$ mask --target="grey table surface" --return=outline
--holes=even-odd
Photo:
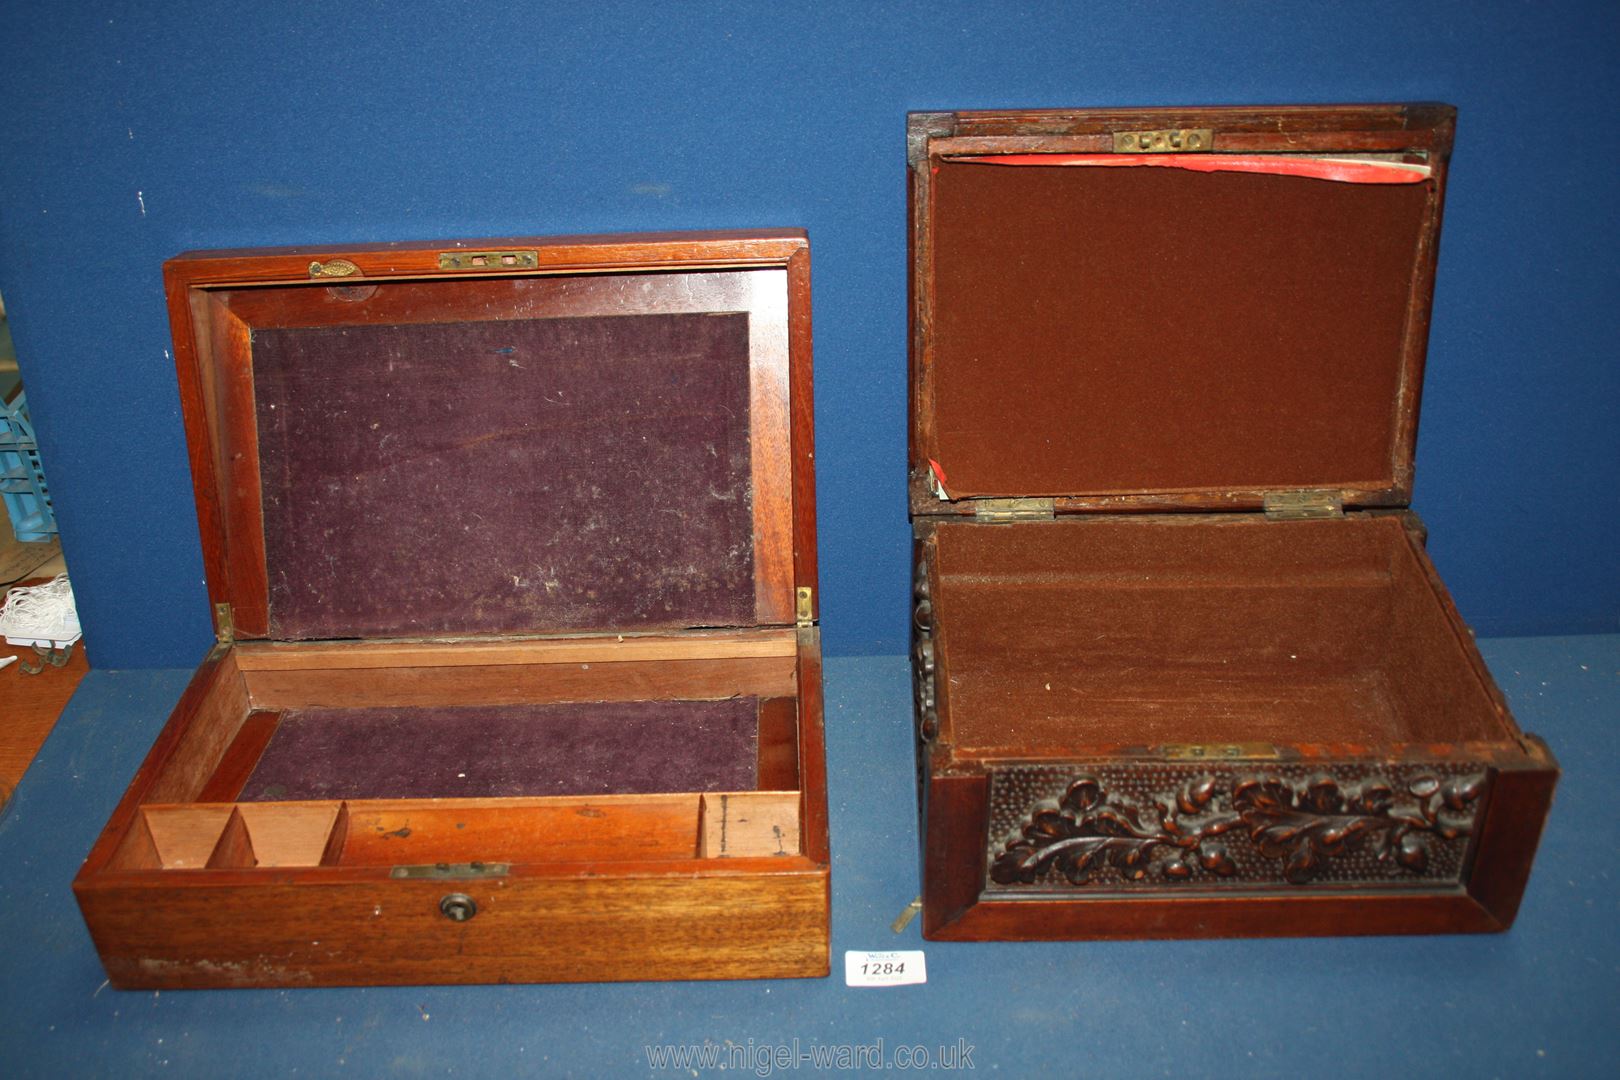
[[[1462,1076],[1620,1075],[1620,941],[1615,932],[1620,829],[1620,635],[1486,640],[1480,646],[1524,728],[1547,737],[1566,772],[1517,925],[1506,935],[1444,937],[1029,944],[922,943],[915,923],[897,936],[888,925],[918,890],[908,668],[904,657],[830,657],[825,668],[833,854],[833,978],[807,981],[166,992],[121,992],[109,988],[68,887],[72,876],[184,686],[187,671],[94,671],[85,679],[0,824],[0,1076],[671,1075],[815,1073],[840,1051],[863,1065],[897,1066],[923,1053],[982,1073],[1135,1076],[1381,1076],[1413,1072]],[[881,989],[846,988],[841,975],[845,949],[927,948],[927,985]],[[665,1047],[716,1056],[658,1063]]]

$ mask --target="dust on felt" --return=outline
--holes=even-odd
[[[478,536],[500,535],[503,529],[473,508],[440,517],[460,526],[463,542],[422,539],[441,550],[464,549],[455,561],[485,565],[484,578],[493,570],[508,590],[482,588],[453,601],[445,587],[428,588],[421,597],[427,610],[406,629],[431,630],[432,611],[446,604],[457,609],[456,622],[533,623],[568,627],[690,625],[738,625],[747,623],[753,583],[752,489],[745,384],[736,408],[714,397],[693,413],[672,407],[658,384],[664,373],[711,367],[719,357],[713,344],[690,342],[690,331],[673,331],[674,349],[657,350],[657,371],[643,389],[653,391],[602,402],[612,412],[623,408],[628,433],[674,416],[678,425],[644,456],[619,451],[611,465],[622,470],[611,487],[624,488],[623,478],[631,478],[630,491],[607,491],[574,468],[563,469],[544,496],[547,503],[585,512],[570,526],[584,557],[525,564],[523,554],[488,549]],[[528,384],[520,398],[566,409],[580,404],[544,365],[537,371],[522,339],[510,336],[511,321],[489,343],[485,355]],[[271,575],[279,595],[302,590],[316,608],[346,607],[338,581],[349,562],[325,551],[327,586],[300,585],[279,565]],[[355,482],[372,473],[397,473],[409,463],[393,450],[406,436],[380,417],[367,424],[376,435],[371,468],[360,464]],[[478,453],[503,442],[527,443],[536,425],[527,419],[520,426],[500,425],[457,440],[437,451],[439,456]],[[390,342],[384,349],[389,372],[422,368],[406,342]],[[645,529],[648,507],[676,520],[674,546],[667,543],[671,529]],[[696,501],[681,496],[681,476],[705,481]],[[681,547],[712,553],[706,559],[678,558]],[[643,356],[633,351],[609,359],[639,364]],[[392,547],[416,546],[416,538],[402,534]],[[700,437],[720,427],[722,439]],[[315,553],[304,565],[322,565]],[[592,320],[567,320],[572,328]],[[377,401],[396,397],[385,389]],[[280,504],[274,493],[266,492],[269,502]],[[694,467],[693,457],[711,464]],[[350,618],[332,613],[322,619]],[[369,402],[350,403],[369,410]],[[522,445],[498,453],[520,452]],[[544,387],[531,381],[540,374]],[[650,442],[642,429],[639,442]]]
[[[752,790],[758,779],[758,699],[745,694],[724,699],[621,702],[582,702],[505,706],[326,708],[288,710],[241,794],[245,801],[345,798],[583,796],[688,791]],[[412,834],[408,817],[376,825],[378,839],[408,839]]]

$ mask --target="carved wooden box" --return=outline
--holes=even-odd
[[[808,242],[801,231],[589,237],[182,254],[164,269],[217,640],[79,873],[74,890],[112,982],[120,988],[819,976],[827,974],[829,882],[814,519]]]
[[[915,537],[915,668],[927,936],[944,939],[1180,937],[1503,930],[1514,919],[1559,771],[1545,745],[1519,731],[1424,550],[1424,528],[1409,507],[1418,405],[1454,109],[1426,105],[913,114],[909,128],[912,264],[910,505]]]

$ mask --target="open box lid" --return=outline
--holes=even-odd
[[[911,507],[913,514],[974,513],[995,500],[1054,500],[1057,512],[1147,509],[1250,509],[1273,504],[1399,506],[1409,503],[1418,410],[1446,166],[1456,113],[1445,105],[928,113],[910,117],[912,278]]]
[[[165,275],[210,594],[221,639],[377,639],[629,632],[804,624],[816,619],[808,240],[800,231],[555,238],[185,253],[166,263]]]

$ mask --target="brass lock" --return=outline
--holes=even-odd
[[[439,903],[439,910],[446,917],[455,922],[467,922],[477,914],[477,904],[469,895],[462,893],[452,893],[444,896]]]

